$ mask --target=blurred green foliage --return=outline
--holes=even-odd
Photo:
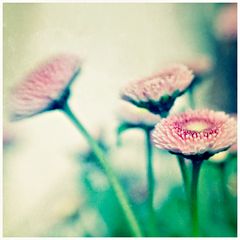
[[[201,170],[199,185],[199,211],[200,233],[202,237],[237,237],[237,191],[236,187],[237,165],[237,156],[229,154],[226,161],[224,163],[214,163],[205,161]],[[98,214],[98,216],[107,228],[105,232],[101,232],[101,226],[96,225],[95,228],[99,228],[99,236],[85,230],[84,236],[99,237],[103,234],[108,237],[124,237],[132,235],[125,222],[124,216],[112,190],[107,182],[104,172],[98,166],[95,161],[87,164],[83,161],[79,162],[83,170],[79,173],[79,184],[84,186],[86,197],[85,205],[80,208],[76,213],[66,219],[65,224],[75,226],[81,217],[81,212],[86,208],[94,209]],[[156,214],[157,218],[157,236],[162,237],[191,237],[191,225],[189,204],[184,191],[183,184],[180,182],[168,190],[168,196],[162,201],[155,203]],[[133,208],[147,236],[149,227],[148,223],[147,208],[147,190],[145,185],[141,183],[142,176],[135,173],[131,175],[121,175],[120,180],[126,192],[129,197]],[[187,164],[189,173],[191,172],[191,164]],[[88,158],[89,154],[88,152],[85,157]],[[96,181],[92,180],[95,176]],[[93,221],[92,224],[97,224]]]

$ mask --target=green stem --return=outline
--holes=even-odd
[[[191,208],[192,226],[192,233],[194,237],[199,236],[199,229],[198,212],[198,205],[197,200],[198,202],[197,196],[197,192],[198,182],[201,165],[203,161],[204,160],[192,160],[192,173],[191,192]]]
[[[86,129],[76,117],[71,110],[67,103],[63,106],[62,110],[69,118],[72,122],[78,129],[83,135],[86,139],[88,143],[99,160],[100,164],[101,164],[105,171],[109,181],[112,186],[113,189],[121,207],[125,215],[126,219],[133,234],[137,237],[142,237],[143,233],[132,210],[125,194],[117,178],[111,168],[103,152],[96,142],[91,136]]]
[[[155,226],[156,224],[154,208],[154,184],[155,186],[154,180],[154,176],[153,165],[152,160],[153,150],[151,142],[151,130],[149,129],[145,129],[146,141],[146,150],[147,168],[147,173],[148,191],[148,204],[149,218],[150,228],[151,234],[155,234],[156,230]]]
[[[220,178],[220,182],[222,190],[222,193],[224,206],[227,206],[224,204],[227,204],[227,196],[226,187],[225,174],[225,170],[226,166],[225,168],[226,163],[225,162],[221,162],[220,164],[219,162]]]
[[[183,181],[185,192],[187,197],[187,201],[189,198],[189,180],[188,178],[186,165],[185,160],[182,156],[178,155],[177,156],[178,163],[180,168]]]
[[[192,109],[195,109],[194,92],[193,87],[191,86],[188,91],[189,91],[189,99],[190,105]]]
[[[231,217],[230,219],[231,213],[231,207],[230,209],[231,204],[229,204],[228,200],[228,191],[226,185],[226,162],[222,162],[219,164],[220,178],[221,191],[223,203],[223,209],[226,221],[227,220],[231,225]]]

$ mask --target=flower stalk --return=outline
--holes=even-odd
[[[145,128],[144,131],[145,131],[146,141],[146,153],[147,173],[148,193],[148,206],[150,229],[151,234],[153,234],[154,235],[156,231],[156,218],[154,210],[154,191],[155,183],[154,178],[153,159],[153,148],[151,142],[151,129],[149,128]]]
[[[182,156],[178,155],[177,154],[177,158],[181,173],[183,182],[184,188],[186,195],[188,201],[189,195],[189,181],[187,173],[187,169],[186,165],[185,160]]]
[[[220,179],[221,182],[220,182],[222,189],[223,201],[225,205],[226,203],[227,194],[226,187],[226,172],[225,174],[226,168],[226,162],[222,162],[220,163],[219,163]]]
[[[148,188],[148,203],[150,216],[153,216],[153,212],[154,212],[153,208],[154,190],[154,176],[152,158],[152,148],[150,136],[150,130],[145,130],[146,138],[146,150],[147,166],[147,170]]]
[[[195,106],[194,92],[193,86],[190,86],[188,92],[190,107],[193,109],[195,109],[196,105]]]
[[[223,211],[228,222],[230,220],[229,216],[231,215],[229,207],[230,205],[228,201],[228,191],[226,185],[226,166],[227,162],[223,161],[225,162],[221,162],[218,167],[219,167],[220,179],[221,190],[222,198],[223,207]]]
[[[132,210],[125,194],[118,180],[110,166],[103,152],[96,142],[88,132],[81,122],[79,121],[71,110],[67,103],[63,105],[62,109],[61,109],[82,134],[85,138],[95,154],[99,160],[100,163],[105,171],[109,181],[114,191],[118,201],[125,215],[127,221],[132,232],[134,236],[138,237],[142,237],[143,233],[137,220]]]
[[[191,195],[190,199],[191,203],[191,209],[192,227],[192,233],[194,237],[200,236],[199,235],[199,228],[198,209],[198,196],[197,192],[199,176],[200,171],[203,160],[192,160],[192,172],[191,191]]]

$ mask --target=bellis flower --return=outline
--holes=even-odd
[[[163,120],[156,125],[152,135],[152,139],[155,146],[162,149],[165,149],[174,154],[182,155],[186,158],[194,160],[194,159],[199,160],[200,159],[205,160],[217,153],[225,150],[232,146],[236,141],[236,120],[223,112],[217,112],[206,109],[200,110],[190,110],[184,113],[177,115],[173,115]]]
[[[59,55],[50,59],[46,62],[41,65],[27,76],[20,84],[13,89],[12,93],[11,104],[12,120],[19,120],[25,118],[30,117],[43,112],[55,109],[61,108],[61,107],[67,99],[70,93],[69,88],[71,84],[76,77],[80,71],[80,63],[79,59],[75,56],[67,55]]]
[[[213,62],[211,58],[207,55],[201,55],[197,57],[188,61],[184,64],[187,66],[193,71],[194,75],[198,76],[202,76],[207,74],[212,70],[213,66]]]
[[[164,69],[158,73],[152,76],[133,82],[128,85],[122,90],[121,95],[122,99],[132,103],[139,107],[148,109],[151,113],[158,114],[163,117],[166,117],[174,102],[177,97],[184,93],[184,92],[191,83],[193,76],[192,71],[188,69],[185,65],[177,64],[171,66]]]
[[[228,4],[220,9],[219,13],[217,16],[215,24],[215,29],[217,37],[222,40],[233,40],[237,39],[237,3],[230,3],[232,4]]]

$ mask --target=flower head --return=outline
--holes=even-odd
[[[7,128],[7,130],[4,126],[3,131],[3,135],[2,133],[3,141],[3,148],[6,147],[10,146],[11,145],[15,142],[15,137],[11,131],[9,131],[11,130]]]
[[[214,154],[227,149],[236,142],[236,120],[223,112],[217,112],[206,109],[193,111],[193,110],[177,115],[173,115],[163,120],[155,126],[152,136],[152,140],[156,147],[168,150],[172,153],[182,155],[186,158],[193,159],[207,159]]]
[[[37,114],[42,112],[58,108],[65,102],[69,95],[69,87],[70,85],[78,74],[80,70],[80,63],[79,59],[75,56],[65,55],[60,55],[52,58],[29,74],[15,89],[13,89],[11,102],[12,104],[12,119],[17,120],[29,117]]]
[[[158,73],[150,77],[145,78],[131,83],[122,91],[121,98],[132,103],[139,107],[146,108],[150,111],[156,114],[160,114],[162,117],[166,116],[173,104],[177,96],[181,95],[186,89],[190,84],[193,79],[193,75],[191,71],[185,66],[180,64],[176,64],[164,69]]]
[[[236,154],[237,152],[237,147],[238,149],[237,144],[237,140],[229,149],[229,153],[232,154]],[[231,117],[235,119],[236,123],[237,121],[237,114],[231,114]]]
[[[140,126],[140,125],[152,127],[156,124],[161,120],[160,116],[152,113],[150,112],[146,109],[137,107],[127,102],[122,101],[118,111],[118,117],[120,121],[128,123],[133,125]]]
[[[205,55],[201,55],[191,60],[186,61],[185,65],[187,66],[193,71],[194,75],[198,76],[201,75],[205,75],[205,74],[210,72],[213,66],[213,64],[212,60],[209,56]]]
[[[221,9],[218,15],[216,20],[215,25],[216,34],[219,39],[226,40],[232,40],[237,39],[237,4],[235,3],[231,3]]]
[[[233,156],[237,154],[237,142],[235,142],[227,151],[221,152],[220,152],[216,154],[210,158],[209,157],[209,161],[213,162],[214,163],[220,163],[225,161],[229,161],[227,160],[232,159]],[[231,114],[230,116],[235,119],[236,123],[237,121],[237,114]]]

